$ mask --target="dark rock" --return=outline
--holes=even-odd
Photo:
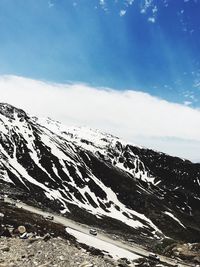
[[[51,239],[51,235],[47,233],[43,238],[43,239],[45,242]]]
[[[4,247],[0,247],[0,250],[4,252],[8,252],[10,250],[9,246],[2,246]]]
[[[4,228],[0,234],[0,236],[8,237],[12,237],[12,235],[8,229],[6,227],[5,230]]]

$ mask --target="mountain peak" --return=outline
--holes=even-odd
[[[0,114],[2,114],[2,115],[7,117],[8,118],[13,120],[17,116],[19,118],[28,118],[28,116],[25,111],[24,111],[21,109],[19,109],[7,103],[0,103]]]

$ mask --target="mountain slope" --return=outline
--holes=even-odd
[[[27,201],[35,201],[62,213],[66,216],[74,217],[80,221],[84,221],[116,229],[123,229],[141,240],[161,239],[165,236],[192,241],[198,241],[200,216],[200,165],[161,153],[131,145],[111,135],[87,128],[66,127],[50,119],[40,119],[29,116],[23,111],[7,104],[0,104],[0,182],[4,188],[13,188],[22,192],[23,198]]]

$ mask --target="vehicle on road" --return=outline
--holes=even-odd
[[[96,236],[97,235],[97,231],[93,229],[90,229],[89,232],[90,234]]]
[[[8,204],[11,205],[9,206],[16,207],[16,203],[14,202],[12,202]]]
[[[158,261],[160,261],[160,257],[157,255],[153,253],[149,253],[149,257],[148,255],[149,259],[150,259]]]
[[[54,217],[50,215],[49,215],[44,218],[47,220],[54,220]]]

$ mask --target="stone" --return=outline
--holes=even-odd
[[[194,259],[194,260],[196,263],[200,263],[200,257],[196,256]]]
[[[0,263],[0,267],[18,267],[13,263]]]
[[[1,236],[8,237],[12,237],[12,236],[9,230],[7,228],[3,230],[1,234]]]
[[[43,239],[45,242],[51,239],[51,237],[49,233],[47,233],[43,238]]]
[[[85,262],[81,264],[80,267],[94,267],[94,265],[88,262]]]
[[[28,254],[28,258],[34,257],[34,254],[32,253],[30,254]]]
[[[24,226],[19,226],[17,229],[20,234],[22,234],[26,232],[26,227]]]
[[[11,249],[7,246],[2,246],[4,247],[0,247],[0,250],[4,252],[7,252]]]
[[[37,266],[40,267],[51,267],[52,266],[51,262],[49,262],[45,263]]]
[[[65,257],[61,255],[60,257],[59,255],[59,259],[62,261],[65,261],[67,259]]]
[[[31,244],[37,241],[39,241],[39,238],[28,238],[27,242]]]

